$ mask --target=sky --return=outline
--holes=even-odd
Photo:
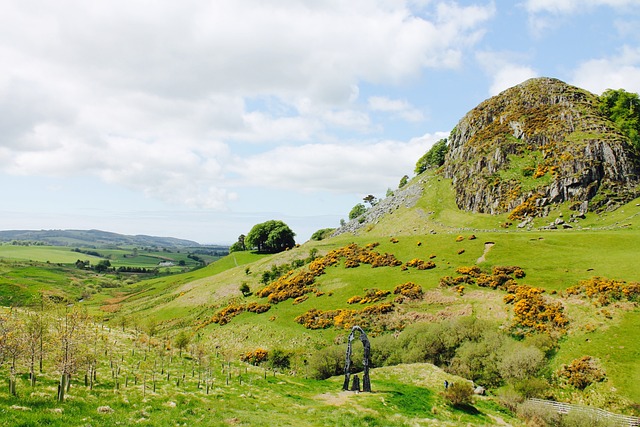
[[[119,233],[177,237],[205,243],[231,244],[254,225],[272,219],[285,221],[302,244],[318,229],[338,226],[354,205],[370,194],[381,198],[406,175],[412,176],[416,161],[478,103],[532,77],[554,77],[598,94],[609,88],[640,92],[640,0],[196,0],[169,1],[165,0],[0,0],[0,229],[97,229]]]

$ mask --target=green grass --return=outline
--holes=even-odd
[[[79,259],[89,259],[94,265],[102,259],[101,258],[80,253],[72,252],[70,248],[55,246],[24,246],[4,244],[0,246],[0,259],[23,260],[65,264],[73,264]]]
[[[577,333],[569,338],[562,346],[554,360],[554,365],[557,369],[563,364],[568,364],[573,360],[584,355],[588,355],[598,358],[604,367],[609,381],[597,390],[603,394],[615,394],[612,389],[623,393],[636,401],[640,394],[640,385],[637,380],[640,376],[640,340],[634,338],[640,321],[640,310],[636,309],[620,313],[616,322],[602,320],[602,316],[595,316],[593,307],[591,311],[593,317],[600,317],[600,321],[591,322],[603,324],[596,332],[587,332]],[[609,312],[616,310],[608,307]]]
[[[120,249],[92,248],[73,248],[61,246],[43,246],[35,245],[27,246],[4,244],[0,246],[0,259],[37,261],[47,263],[73,265],[78,260],[88,260],[93,265],[107,258],[114,268],[123,267],[140,267],[150,269],[157,268],[159,263],[166,261],[176,263],[171,267],[159,267],[163,270],[175,272],[190,268],[198,267],[200,263],[190,258],[187,251],[174,252],[166,251],[155,251]],[[208,263],[215,261],[217,257],[206,255],[196,255]],[[75,250],[95,252],[101,256],[74,251]],[[177,265],[182,261],[184,266]]]
[[[111,375],[108,361],[104,358],[98,369],[98,380],[92,391],[80,381],[74,381],[64,403],[55,402],[55,372],[47,370],[33,389],[28,385],[25,377],[18,381],[17,396],[10,396],[5,389],[0,390],[0,411],[3,425],[43,425],[63,426],[89,423],[96,426],[129,425],[140,423],[157,426],[194,425],[307,426],[392,426],[431,425],[435,422],[453,420],[472,425],[493,425],[496,418],[513,425],[521,425],[511,415],[482,398],[477,399],[473,413],[449,407],[438,393],[443,377],[453,378],[432,365],[422,364],[371,370],[372,393],[341,392],[342,376],[322,381],[279,374],[235,362],[230,364],[213,355],[210,362],[209,391],[203,381],[198,389],[198,374],[192,376],[189,359],[174,357],[172,364],[166,364],[165,369],[175,375],[169,380],[157,371],[155,389],[152,380],[150,359],[137,370],[138,380],[135,384],[132,371],[143,356],[140,347],[133,357],[126,345],[118,348],[124,358],[115,360],[122,367],[118,388]],[[186,377],[178,386],[175,380],[184,370]],[[99,412],[99,407],[108,407],[107,412]],[[119,334],[110,333],[112,340]]]
[[[364,264],[357,268],[331,267],[314,283],[323,296],[310,295],[307,301],[296,305],[289,300],[277,304],[264,314],[242,313],[225,326],[212,324],[196,332],[213,347],[223,348],[234,361],[240,352],[260,348],[287,348],[300,358],[333,342],[343,342],[348,331],[336,329],[307,330],[293,319],[310,309],[361,309],[364,305],[347,305],[346,300],[374,288],[392,290],[397,284],[413,281],[430,293],[421,301],[396,307],[399,314],[429,315],[434,319],[464,313],[507,323],[511,310],[501,302],[504,292],[468,286],[463,296],[438,286],[442,276],[456,276],[457,267],[475,265],[485,251],[485,242],[495,243],[479,265],[489,272],[493,266],[518,265],[527,273],[519,282],[543,288],[549,297],[563,303],[570,321],[569,334],[560,342],[560,349],[552,361],[552,370],[586,353],[599,357],[609,380],[579,395],[557,389],[558,396],[582,400],[596,394],[613,398],[595,404],[605,407],[618,399],[637,399],[640,393],[636,380],[640,371],[640,344],[631,339],[640,324],[640,310],[631,304],[608,307],[612,314],[608,319],[585,300],[552,295],[595,275],[629,282],[638,281],[640,270],[637,260],[640,238],[640,198],[615,211],[601,215],[591,213],[567,230],[530,230],[500,227],[507,215],[489,216],[458,211],[449,181],[433,175],[414,178],[425,180],[427,190],[414,209],[402,207],[378,223],[357,233],[305,244],[276,256],[237,251],[201,269],[127,284],[116,289],[104,289],[82,304],[93,312],[104,313],[106,324],[113,324],[121,316],[129,316],[142,330],[150,318],[159,322],[159,336],[173,337],[180,328],[195,333],[197,326],[229,303],[267,302],[253,295],[243,298],[238,286],[246,282],[254,292],[261,288],[261,273],[279,265],[306,258],[313,248],[321,255],[352,242],[364,245],[379,241],[376,251],[392,253],[404,263],[414,258],[426,260],[434,255],[435,269],[422,271],[387,267],[375,268]],[[317,382],[303,378],[303,366],[297,366],[298,375],[262,378],[260,369],[247,377],[247,385],[218,386],[211,397],[194,390],[174,394],[168,383],[165,394],[141,396],[133,389],[125,405],[120,394],[107,389],[98,398],[117,409],[113,414],[98,417],[95,425],[127,424],[146,417],[155,425],[173,425],[178,422],[224,425],[237,418],[240,425],[298,425],[423,425],[435,422],[482,425],[495,423],[489,414],[517,423],[490,399],[478,399],[472,412],[447,407],[438,391],[443,377],[434,382],[420,380],[421,367],[403,366],[375,370],[377,393],[343,396],[339,394],[340,378]],[[0,286],[0,297],[27,295],[34,290],[59,289],[72,295],[80,293],[69,283],[99,285],[99,278],[91,276],[70,280],[72,270],[56,270],[54,264],[33,266],[26,262],[19,270],[6,267],[10,261],[0,263],[6,287]],[[43,405],[45,421],[60,425],[95,414],[96,403],[91,396],[68,402],[70,415],[49,413],[53,403],[37,403],[36,395],[33,406]],[[548,224],[560,215],[567,221],[572,213],[565,204],[552,210],[549,217],[534,221],[536,227]],[[19,426],[29,414],[6,409],[13,398],[0,396],[0,405]],[[166,398],[179,403],[175,408],[165,409]],[[163,253],[148,254],[153,261]],[[585,325],[590,323],[594,330],[587,333]]]

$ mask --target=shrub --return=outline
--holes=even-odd
[[[585,356],[574,360],[568,365],[563,365],[558,372],[558,376],[565,379],[571,385],[581,390],[594,383],[599,382],[604,380],[606,376],[604,371],[599,366],[598,361],[590,356]]]
[[[403,284],[397,285],[394,289],[393,294],[399,294],[410,299],[421,299],[423,295],[423,290],[421,286],[416,284],[412,282],[408,282]]]
[[[514,390],[518,393],[525,398],[546,398],[550,388],[549,383],[545,379],[541,378],[526,378],[528,379],[521,380],[514,383]]]
[[[357,295],[350,298],[347,302],[349,304],[353,304],[358,303],[363,304],[375,302],[379,301],[387,297],[391,292],[386,290],[381,290],[373,288],[373,289],[368,290],[364,297],[359,296]]]
[[[615,301],[623,300],[634,301],[640,301],[640,283],[632,283],[628,284],[624,281],[620,281],[598,277],[593,278],[580,282],[579,285],[571,287],[566,290],[567,295],[583,295],[595,302],[601,306],[606,306]]]
[[[269,352],[268,357],[268,362],[269,366],[273,369],[277,369],[281,370],[288,369],[290,366],[291,353],[287,352],[284,350],[278,348],[274,348]]]
[[[231,319],[241,313],[246,309],[246,305],[238,305],[232,303],[218,312],[212,316],[211,321],[220,325],[224,325],[228,323]]]
[[[263,313],[267,311],[271,308],[271,304],[261,304],[256,302],[252,302],[252,303],[247,304],[246,309],[247,311],[252,312],[258,314]]]
[[[506,351],[501,360],[498,367],[501,375],[504,379],[513,382],[527,379],[536,376],[545,363],[544,352],[535,347],[519,345]]]
[[[471,383],[465,382],[459,382],[457,383],[453,383],[449,385],[443,394],[445,398],[451,406],[457,407],[464,406],[471,406],[473,403],[473,387]]]
[[[511,330],[515,335],[522,336],[529,335],[536,331],[546,333],[552,335],[565,333],[568,320],[564,314],[564,308],[560,302],[551,302],[546,300],[542,295],[545,290],[525,285],[510,285],[507,290],[510,293],[504,297],[505,304],[513,304],[513,309],[514,317],[511,326]]]
[[[260,348],[245,353],[241,356],[241,360],[252,365],[258,365],[262,363],[267,360],[268,356],[268,351]]]
[[[416,268],[419,270],[423,270],[432,269],[436,267],[435,263],[431,261],[426,261],[426,262],[420,259],[415,258],[405,263],[405,265],[403,266]]]
[[[532,401],[525,401],[517,407],[517,416],[527,421],[527,426],[538,426],[542,427],[553,426],[561,426],[561,416],[554,408],[540,405]]]
[[[344,374],[345,357],[346,351],[342,346],[330,346],[315,352],[309,359],[309,373],[312,378],[319,379],[326,379],[337,375]]]
[[[479,266],[473,266],[469,267],[461,266],[456,269],[457,274],[467,275],[473,277],[478,277],[482,272]]]

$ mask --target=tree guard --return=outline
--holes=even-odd
[[[345,377],[343,386],[343,390],[349,390],[349,385],[351,373],[350,371],[351,365],[352,343],[355,337],[355,332],[358,331],[361,342],[362,340],[364,354],[363,361],[364,369],[362,383],[364,392],[371,392],[371,388],[369,375],[370,353],[370,343],[364,330],[359,326],[353,326],[348,339],[348,344],[346,353],[345,368],[344,367]]]

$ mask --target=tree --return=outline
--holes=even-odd
[[[245,239],[246,247],[255,248],[260,252],[275,253],[280,252],[295,246],[295,233],[283,222],[279,220],[270,220],[263,223],[256,224],[247,235]]]
[[[638,94],[634,93],[629,93],[622,89],[617,90],[607,89],[600,97],[600,109],[607,117],[613,121],[616,125],[625,135],[629,137],[636,150],[640,150],[640,98]]]
[[[106,272],[111,266],[111,264],[109,260],[102,260],[98,262],[99,263],[95,266],[95,270],[98,272]]]
[[[378,202],[376,197],[370,194],[363,198],[363,200],[364,202],[369,204],[372,207],[376,205],[377,203]]]
[[[365,213],[367,209],[362,203],[358,203],[353,207],[349,213],[349,219],[352,220],[357,218]]]
[[[401,179],[399,183],[398,188],[402,188],[408,183],[409,177],[408,175],[404,175]]]
[[[240,292],[242,293],[244,297],[251,295],[251,291],[249,286],[246,282],[242,282],[242,283],[239,288]]]
[[[335,230],[335,228],[323,228],[325,229],[320,229],[313,233],[310,240],[319,241],[329,237]]]
[[[182,354],[182,350],[186,348],[189,344],[191,340],[189,336],[185,331],[181,331],[176,337],[175,340],[175,344],[176,346],[179,350],[179,355],[181,358]]]
[[[88,315],[74,307],[70,309],[67,307],[64,314],[60,314],[61,320],[55,324],[56,333],[55,337],[56,343],[55,349],[57,366],[60,377],[57,399],[60,403],[64,401],[66,391],[70,386],[71,375],[75,373],[86,357],[88,342],[85,329],[88,321]]]
[[[416,174],[420,174],[432,167],[439,167],[444,164],[446,155],[448,151],[448,146],[446,137],[435,143],[416,163],[415,172]]]
[[[246,236],[242,233],[238,238],[237,242],[233,243],[229,249],[229,252],[246,251],[246,246],[245,242]]]

